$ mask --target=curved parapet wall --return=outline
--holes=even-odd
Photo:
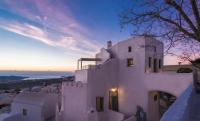
[[[23,116],[20,114],[4,114],[6,115],[3,115],[0,117],[0,121],[24,121]],[[2,117],[5,116],[4,118]]]
[[[178,97],[183,93],[186,88],[192,83],[193,77],[192,73],[183,74],[183,73],[152,73],[148,73],[150,74],[145,74],[145,84],[147,88],[148,91],[161,91],[166,92],[175,96]]]
[[[185,112],[188,106],[188,102],[190,98],[192,91],[192,86],[189,86],[188,89],[186,89],[184,93],[177,99],[167,111],[163,116],[160,121],[184,121],[182,120],[185,114]],[[191,120],[186,120],[189,121]]]

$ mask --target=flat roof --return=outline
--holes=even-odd
[[[19,94],[14,98],[13,102],[16,103],[20,103],[29,104],[42,106],[44,104],[45,100],[45,99],[48,95],[47,93],[39,92],[23,92]]]

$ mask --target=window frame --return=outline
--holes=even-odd
[[[152,57],[149,57],[148,60],[148,67],[151,68],[152,66]]]
[[[128,46],[128,51],[129,53],[132,52],[132,47],[130,46]]]
[[[159,69],[161,69],[162,65],[162,61],[163,60],[159,59],[158,66]]]
[[[23,116],[27,116],[27,111],[28,113],[27,109],[23,108],[22,110],[22,114]]]
[[[118,95],[118,90],[114,92],[110,90],[109,92],[109,107],[108,107],[111,110],[118,112],[119,111],[119,95]],[[115,99],[114,98],[115,98]],[[113,99],[114,99],[114,100]]]
[[[99,112],[103,112],[104,110],[104,97],[98,96],[96,98],[96,111]]]
[[[154,95],[154,101],[156,102],[158,99],[158,95],[156,95],[158,94]]]
[[[127,58],[127,67],[130,67],[134,66],[134,59],[132,58]]]
[[[157,50],[156,46],[154,46],[154,47],[154,51],[156,54]]]

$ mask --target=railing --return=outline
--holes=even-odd
[[[82,66],[82,68],[78,70],[90,69],[93,68],[97,68],[101,67],[101,65],[107,64],[112,61],[117,59],[113,58],[111,59],[109,59],[102,64],[94,65],[86,65]]]
[[[94,68],[98,65],[86,65],[82,66],[83,67],[79,70],[82,70],[87,69]]]

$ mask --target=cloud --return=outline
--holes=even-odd
[[[85,28],[87,27],[83,27],[77,20],[76,21],[70,12],[69,8],[65,5],[63,0],[22,0],[18,1],[8,0],[4,0],[4,1],[0,3],[5,6],[4,9],[8,10],[13,13],[24,18],[19,20],[14,20],[15,18],[12,20],[6,20],[6,18],[1,19],[1,23],[0,27],[11,32],[13,32],[23,36],[31,38],[46,44],[50,46],[59,47],[61,47],[67,51],[73,51],[78,53],[82,53],[91,55],[98,51],[101,45],[96,41],[94,41],[92,37],[91,39],[90,31]],[[27,22],[30,21],[32,22]]]
[[[95,46],[90,43],[86,41],[82,41],[81,43],[77,40],[72,37],[68,36],[69,37],[63,36],[58,36],[61,38],[57,40],[51,40],[53,39],[48,36],[52,33],[49,33],[44,31],[38,27],[25,23],[23,24],[16,22],[11,23],[13,22],[6,23],[5,20],[3,23],[1,20],[0,24],[0,28],[2,28],[6,30],[23,36],[34,39],[38,41],[46,44],[50,46],[58,47],[62,47],[63,48],[67,51],[72,51],[76,53],[80,53],[90,55],[94,54],[93,53],[92,51],[96,51],[96,46]],[[92,49],[92,50],[83,49],[78,47],[79,44],[81,44],[81,45]]]

